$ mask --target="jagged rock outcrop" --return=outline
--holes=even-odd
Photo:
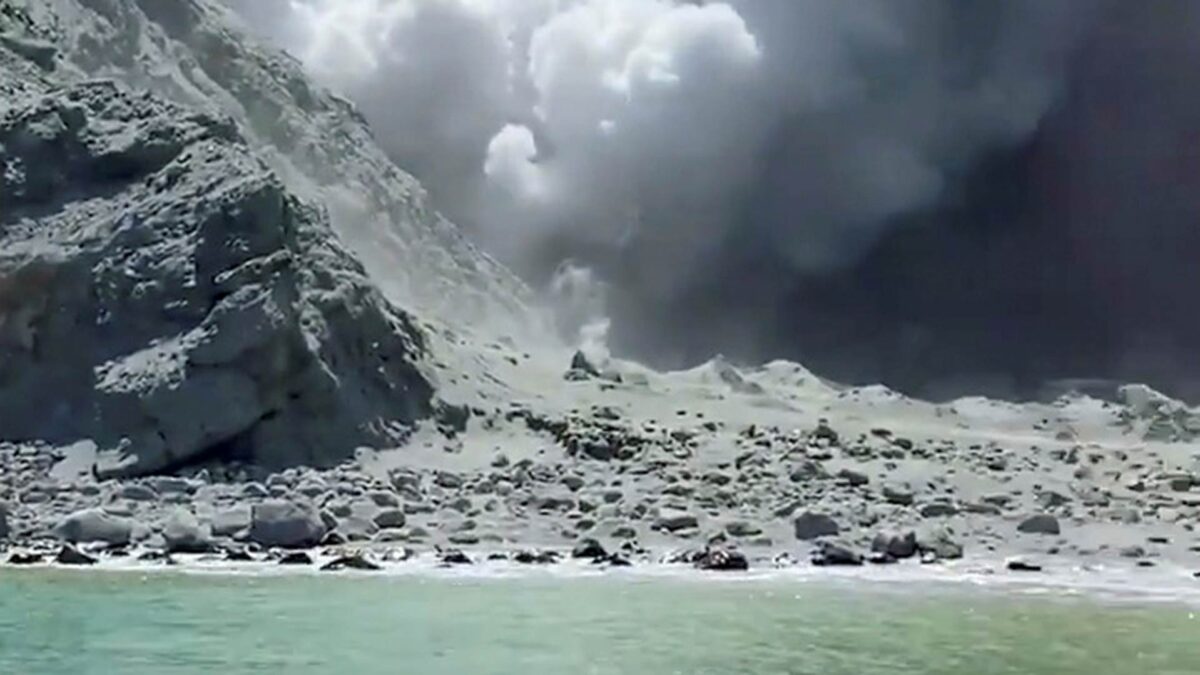
[[[58,81],[109,78],[191,108],[229,115],[255,150],[295,194],[326,207],[333,228],[364,265],[388,299],[422,316],[478,330],[514,333],[530,323],[529,291],[512,273],[472,245],[457,228],[438,214],[420,184],[392,162],[375,141],[364,119],[350,102],[312,83],[299,61],[258,41],[219,0],[0,0],[0,33],[18,41],[33,58],[22,58],[30,71],[13,80],[25,80],[49,66]],[[0,96],[5,94],[4,74],[0,72]]]
[[[328,462],[361,445],[397,444],[413,423],[433,411],[433,388],[416,366],[423,350],[423,334],[407,314],[393,308],[369,282],[361,265],[340,245],[323,211],[290,193],[272,170],[255,156],[230,119],[192,111],[106,80],[50,88],[0,103],[0,401],[0,439],[62,442],[93,438],[103,451],[99,473],[121,475],[163,472],[201,461],[235,458],[266,465]]]

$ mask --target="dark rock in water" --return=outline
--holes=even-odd
[[[607,557],[608,553],[604,548],[597,540],[591,538],[587,538],[578,542],[573,549],[571,554],[572,558],[581,559],[595,559]]]
[[[7,564],[15,566],[25,566],[39,564],[44,561],[44,556],[39,553],[17,551],[11,554],[7,560]]]
[[[174,562],[167,551],[161,551],[155,550],[153,551],[146,551],[138,556],[138,562],[163,562],[169,564]]]
[[[864,561],[863,556],[844,544],[835,542],[823,542],[812,558],[811,563],[816,566],[861,566]]]
[[[113,515],[101,509],[89,509],[75,512],[67,516],[55,527],[54,533],[60,539],[74,544],[81,543],[102,542],[108,544],[123,545],[128,544],[132,536],[133,522],[129,519]]]
[[[116,545],[107,545],[102,548],[100,552],[109,557],[116,558],[122,558],[130,556],[128,545],[118,544]]]
[[[1043,570],[1042,566],[1024,560],[1016,559],[1008,562],[1006,567],[1009,571],[1024,572],[1040,572]]]
[[[473,564],[472,560],[462,551],[455,549],[452,549],[441,552],[440,560],[443,565],[468,565]]]
[[[841,529],[833,518],[825,514],[806,512],[796,518],[794,522],[794,530],[796,538],[802,540],[810,540],[826,536],[837,536]]]
[[[362,554],[342,556],[320,567],[321,571],[338,571],[347,569],[361,571],[379,571],[381,567],[367,559]]]
[[[871,547],[872,552],[885,554],[896,559],[903,559],[910,558],[916,555],[918,546],[916,533],[911,530],[902,534],[895,532],[881,532],[873,539]]]
[[[597,563],[602,562],[606,563],[612,567],[628,567],[632,566],[632,562],[619,554],[614,553],[602,560],[596,560]]]
[[[1151,568],[1156,566],[1155,561],[1143,559],[1137,561],[1136,566],[1142,568]]]
[[[1038,514],[1030,517],[1021,522],[1017,528],[1019,532],[1026,533],[1049,535],[1056,535],[1060,534],[1061,530],[1059,522],[1055,517],[1044,514]]]
[[[283,565],[312,565],[313,561],[311,557],[308,553],[302,551],[288,552],[278,560],[278,564]]]
[[[98,563],[97,559],[82,552],[70,544],[65,544],[60,550],[55,558],[55,562],[62,565],[77,566],[89,566]]]
[[[0,360],[0,438],[38,439],[58,445],[93,438],[100,449],[96,472],[102,478],[168,473],[201,462],[241,457],[263,466],[336,462],[360,446],[396,446],[416,422],[432,414],[433,387],[416,366],[426,341],[420,326],[386,301],[333,232],[325,209],[301,201],[254,153],[232,120],[180,107],[145,92],[133,92],[106,78],[71,84],[64,80],[38,95],[5,99],[6,113],[0,120],[0,166],[21,168],[0,175],[0,304],[17,297],[22,326],[0,330],[0,348],[16,355]]]
[[[749,569],[749,561],[742,552],[720,549],[712,549],[704,553],[694,564],[696,568],[711,571],[744,571]]]
[[[310,548],[319,544],[326,532],[326,525],[320,516],[311,506],[285,501],[272,501],[254,505],[251,510],[251,519],[249,538],[253,542],[269,547],[296,548]]]
[[[878,552],[872,551],[867,557],[867,562],[874,565],[881,565],[894,564],[898,562],[897,558],[885,552]]]
[[[538,552],[528,551],[519,551],[513,556],[513,560],[522,564],[555,564],[558,560],[557,554],[552,551],[542,551]]]
[[[225,550],[224,557],[225,561],[232,562],[253,562],[254,559],[249,552],[244,549],[238,548],[229,548]]]

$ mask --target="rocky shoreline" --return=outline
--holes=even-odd
[[[558,417],[539,415],[522,406],[470,413],[460,432],[441,425],[417,433],[415,447],[365,454],[331,469],[292,468],[274,472],[251,465],[212,464],[180,475],[119,479],[98,477],[86,450],[0,444],[0,532],[6,564],[86,564],[129,557],[161,565],[182,554],[211,562],[253,562],[368,569],[432,554],[447,564],[509,560],[527,565],[582,559],[603,567],[670,563],[731,572],[796,566],[939,565],[972,558],[1015,573],[1073,564],[1143,569],[1165,566],[1200,570],[1200,537],[1193,528],[1200,508],[1200,482],[1152,449],[1135,458],[1123,450],[1062,440],[1068,449],[1004,450],[993,445],[910,439],[878,427],[850,437],[823,420],[804,432],[749,425],[732,431],[725,422],[711,420],[672,428],[634,422],[612,406]],[[529,433],[542,444],[532,456],[514,460],[501,451],[467,460],[470,469],[450,469],[445,460],[460,459],[462,443],[507,439],[506,433]],[[1188,458],[1194,445],[1166,444]],[[1128,406],[1114,409],[1115,419],[1128,414]]]

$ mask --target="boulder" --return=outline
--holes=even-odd
[[[917,535],[917,551],[922,554],[923,561],[953,560],[962,558],[964,553],[963,546],[954,540],[946,530],[933,530]]]
[[[8,565],[17,566],[26,566],[43,563],[44,557],[41,553],[21,551],[17,551],[12,553],[6,561]]]
[[[55,562],[62,565],[73,566],[89,566],[98,563],[97,559],[83,553],[71,544],[64,544],[55,558]]]
[[[326,532],[326,526],[318,513],[310,506],[288,501],[268,501],[251,507],[251,521],[249,531],[249,539],[263,546],[289,548],[308,548],[319,544]]]
[[[904,559],[913,557],[917,552],[918,546],[916,532],[908,531],[902,534],[898,532],[879,532],[872,541],[871,550],[876,553],[883,553],[896,559]]]
[[[806,512],[796,518],[793,522],[795,537],[800,540],[811,540],[821,537],[838,535],[840,531],[838,523],[830,516],[822,513]]]
[[[586,538],[579,541],[574,547],[571,554],[572,558],[581,559],[599,559],[607,557],[608,553],[601,544],[597,540],[590,538]]]
[[[278,560],[278,564],[283,565],[312,565],[313,561],[311,557],[308,553],[301,551],[295,551],[286,554]]]
[[[390,508],[379,511],[372,520],[375,525],[380,528],[398,528],[403,527],[406,523],[406,517],[402,509],[396,508]]]
[[[242,504],[217,511],[211,517],[211,532],[214,536],[223,537],[234,537],[249,530],[251,522],[251,505]]]
[[[882,493],[884,498],[888,503],[905,506],[914,504],[914,494],[909,490],[894,486],[884,486]]]
[[[462,551],[455,549],[450,549],[445,551],[441,552],[440,559],[442,565],[468,565],[472,564],[472,560]]]
[[[698,527],[698,519],[693,515],[684,511],[673,509],[663,509],[654,523],[656,528],[663,531],[673,533],[681,530],[694,528]]]
[[[4,502],[0,502],[0,541],[4,541],[10,536],[9,515],[8,505]]]
[[[180,508],[173,511],[164,524],[162,531],[166,550],[170,553],[206,553],[212,551],[211,531],[209,527],[201,524],[190,511]]]
[[[695,560],[694,564],[697,569],[712,571],[745,571],[749,569],[749,562],[745,555],[738,551],[719,549],[711,549],[706,551]]]
[[[339,557],[320,567],[321,571],[339,571],[347,569],[361,571],[379,571],[381,567],[368,559],[362,554],[353,554]]]
[[[861,566],[864,562],[863,556],[845,543],[827,541],[822,543],[813,556],[811,561],[814,566]]]
[[[557,562],[558,556],[552,551],[534,551],[522,550],[513,555],[513,560],[521,564],[553,564]]]
[[[131,541],[134,525],[134,521],[111,514],[101,509],[88,509],[72,513],[59,522],[54,531],[55,537],[74,544],[98,542],[111,545],[126,545]]]
[[[1017,528],[1019,532],[1032,534],[1051,535],[1059,535],[1061,531],[1059,522],[1055,517],[1045,514],[1039,514],[1027,518],[1020,523]]]

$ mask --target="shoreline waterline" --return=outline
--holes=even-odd
[[[954,562],[929,565],[902,563],[882,566],[834,567],[795,565],[756,568],[741,572],[703,571],[685,564],[647,563],[618,568],[598,566],[582,560],[565,560],[549,565],[521,565],[510,560],[490,560],[483,556],[470,565],[445,565],[435,554],[420,554],[400,563],[382,563],[377,571],[321,570],[320,565],[335,558],[312,552],[314,565],[284,565],[268,561],[242,562],[212,561],[196,555],[176,555],[170,565],[151,563],[130,558],[104,558],[96,565],[81,567],[53,564],[25,566],[0,566],[0,584],[10,575],[14,577],[40,573],[60,573],[80,576],[118,574],[212,578],[253,578],[282,579],[312,577],[361,580],[409,580],[484,582],[549,581],[553,582],[592,581],[767,586],[898,592],[910,595],[977,592],[982,594],[1076,598],[1103,603],[1159,605],[1173,604],[1200,609],[1200,579],[1183,567],[1167,566],[1151,569],[1129,569],[1088,564],[1083,561],[1064,561],[1035,573],[1006,571],[1004,560],[970,558]]]

